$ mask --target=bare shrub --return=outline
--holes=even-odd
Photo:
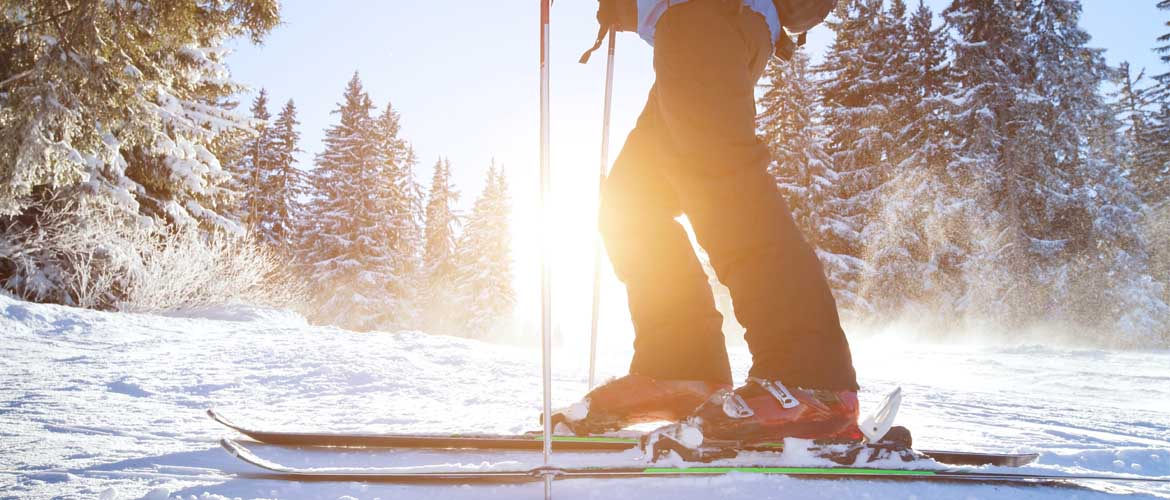
[[[276,255],[269,249],[254,241],[221,233],[207,234],[188,228],[163,233],[154,245],[148,246],[131,276],[130,283],[117,307],[121,310],[144,311],[161,311],[201,307],[218,304],[239,302],[277,307],[294,307],[304,301],[305,289],[281,268]]]
[[[129,219],[109,208],[72,205],[44,212],[26,225],[10,224],[0,235],[0,265],[5,269],[2,287],[25,300],[59,303],[87,308],[135,311],[162,311],[234,302],[280,307],[295,307],[303,302],[305,287],[282,268],[281,260],[268,248],[244,238],[217,232],[209,233],[192,226],[164,227],[147,218]]]
[[[40,302],[51,302],[90,308],[108,308],[115,302],[116,291],[124,285],[124,279],[135,259],[129,250],[148,243],[146,235],[116,222],[110,211],[66,205],[52,209],[47,209],[32,218],[30,223],[10,222],[0,235],[0,262],[5,266],[3,287],[22,299]]]

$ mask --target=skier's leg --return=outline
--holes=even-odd
[[[715,308],[710,285],[694,253],[686,233],[674,218],[682,213],[670,183],[661,176],[659,162],[667,155],[662,149],[665,143],[652,91],[648,104],[603,186],[600,220],[601,231],[617,276],[626,284],[635,332],[635,351],[629,374],[593,389],[582,401],[557,412],[553,418],[579,434],[594,434],[642,422],[663,420],[678,421],[720,389],[730,388],[731,376],[721,328],[722,318]]]
[[[722,317],[715,308],[710,285],[683,227],[675,220],[682,212],[671,184],[660,173],[663,159],[667,157],[659,115],[654,105],[656,92],[652,90],[646,107],[620,153],[603,187],[600,218],[601,231],[616,275],[627,287],[630,312],[635,332],[635,351],[629,373],[670,380],[700,380],[723,384],[732,383],[722,330]]]
[[[720,0],[696,0],[670,8],[658,24],[655,53],[657,109],[678,156],[668,176],[702,246],[708,251],[720,280],[730,289],[737,318],[743,324],[753,357],[752,377],[783,381],[793,387],[856,390],[857,386],[848,343],[840,326],[836,306],[817,256],[800,234],[767,169],[770,154],[755,134],[755,85],[771,52],[770,35],[762,17],[733,3]]]

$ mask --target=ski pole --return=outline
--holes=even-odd
[[[550,47],[550,8],[551,0],[541,0],[540,99],[540,120],[541,124],[540,139],[540,206],[541,234],[540,238],[541,284],[541,316],[543,407],[543,463],[546,468],[551,465],[552,438],[551,383],[551,271],[548,257],[549,229],[547,201],[550,197],[550,90],[550,74],[548,62]],[[553,474],[544,474],[545,500],[551,500]]]
[[[601,189],[606,178],[609,160],[610,130],[615,55],[616,37],[616,30],[611,27],[608,34],[608,51],[603,110],[603,119],[598,197],[600,206],[600,199]],[[601,268],[601,236],[597,233],[594,248],[594,262],[592,307],[588,385],[591,391],[595,385],[599,312]]]

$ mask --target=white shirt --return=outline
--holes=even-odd
[[[638,32],[641,38],[653,45],[657,22],[670,6],[685,3],[690,0],[637,0],[638,16]],[[764,16],[771,32],[774,44],[778,39],[781,27],[778,14],[771,0],[743,0],[743,5]]]

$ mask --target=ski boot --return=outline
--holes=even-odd
[[[785,437],[813,440],[813,452],[841,463],[853,463],[866,451],[910,449],[909,434],[905,429],[888,433],[876,440],[867,440],[858,426],[859,403],[855,391],[843,390],[789,389],[778,381],[750,378],[747,384],[733,391],[724,389],[713,395],[682,422],[665,426],[644,436],[642,442],[643,449],[653,461],[675,452],[685,460],[703,462],[734,457],[740,450],[783,449]],[[871,453],[864,458],[868,461],[879,459],[883,453]]]
[[[554,427],[561,423],[576,435],[592,435],[621,429],[635,424],[659,421],[677,421],[687,416],[712,395],[721,390],[729,390],[731,386],[704,381],[672,380],[658,379],[642,375],[631,374],[610,381],[590,391],[582,400],[566,408],[554,411],[552,419]]]

